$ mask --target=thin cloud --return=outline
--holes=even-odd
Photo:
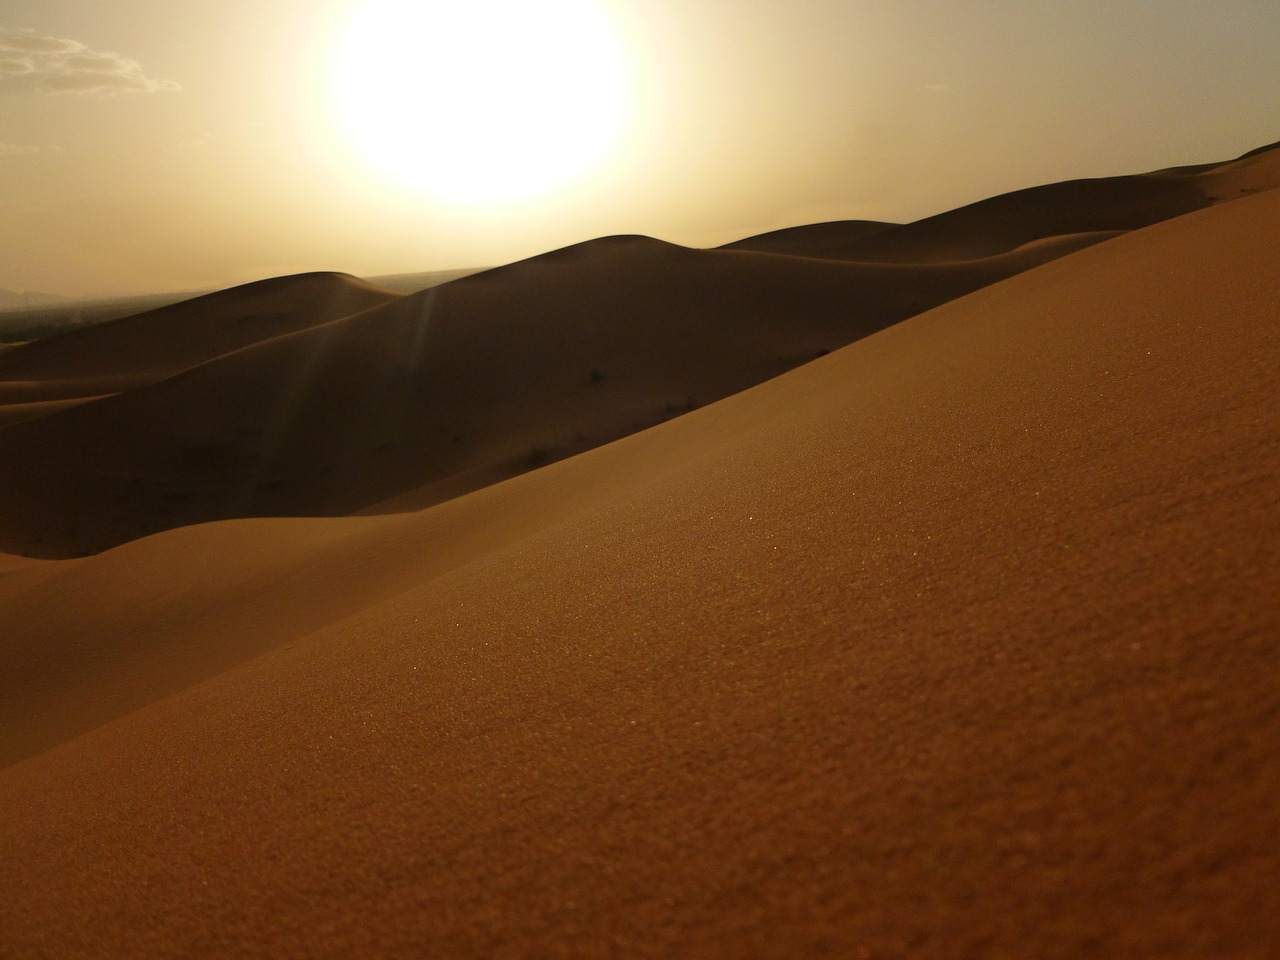
[[[129,61],[123,61],[115,55],[89,54],[75,54],[64,58],[63,63],[71,72],[104,73],[119,73],[123,65],[133,63]]]
[[[36,35],[33,31],[0,28],[0,89],[42,93],[110,96],[123,93],[150,93],[181,90],[177,83],[148,77],[139,62],[114,52],[96,51],[72,39]]]
[[[50,55],[75,52],[84,49],[83,45],[71,40],[35,35],[33,31],[4,29],[0,33],[0,48],[16,51]]]

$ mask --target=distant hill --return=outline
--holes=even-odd
[[[39,293],[18,294],[10,291],[0,291],[0,343],[9,343],[31,341],[79,327],[92,325],[141,313],[190,298],[195,294],[168,294],[96,300],[80,300]]]
[[[67,298],[45,293],[0,290],[0,344],[29,342],[70,330],[141,314],[205,295],[208,291],[198,291],[88,300]],[[384,289],[399,293],[413,293],[481,272],[488,268],[472,267],[371,277],[368,281]]]
[[[399,293],[414,293],[490,269],[489,267],[473,267],[467,268],[365,277],[366,281],[384,289]]]
[[[0,311],[18,310],[34,306],[41,306],[52,305],[66,302],[66,298],[60,297],[56,295],[33,291],[18,292],[0,288]]]

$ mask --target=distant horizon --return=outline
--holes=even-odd
[[[898,4],[710,0],[694,9],[673,0],[549,0],[531,20],[513,0],[478,0],[474,9],[390,0],[197,0],[177,14],[159,0],[135,0],[124,13],[63,0],[13,0],[0,25],[0,241],[0,288],[88,299],[219,289],[273,276],[328,269],[365,277],[500,265],[601,235],[640,234],[691,247],[709,247],[794,225],[851,219],[910,222],[1002,193],[1042,184],[1226,160],[1280,138],[1280,87],[1274,83],[1274,50],[1280,47],[1280,12],[1270,0],[1238,0],[1213,7],[1173,0],[1154,18],[1147,4],[1084,0],[1069,7],[1036,1],[1012,9],[906,0]]]
[[[144,289],[66,294],[48,290],[13,290],[0,288],[0,315],[24,309],[14,303],[14,298],[33,297],[40,300],[31,307],[36,310],[83,305],[167,299],[172,302],[269,279],[303,273],[342,273],[372,282],[385,281],[394,289],[411,290],[405,281],[427,278],[426,287],[451,278],[480,272],[602,237],[625,235],[625,230],[617,233],[581,237],[548,249],[539,249],[499,262],[445,268],[372,273],[360,273],[334,266],[325,266],[265,274],[224,284],[193,288]],[[900,224],[926,219],[994,197],[1052,183],[1095,178],[1082,176],[1040,183],[1024,184],[907,219],[885,220],[878,218],[849,217],[826,220],[804,220],[733,235],[709,244],[690,244],[656,236],[652,238],[689,247],[709,249],[751,237],[815,224],[863,220]],[[1226,162],[1273,145],[1280,141],[1270,140],[1214,160],[1192,159],[1172,162],[1140,171],[1118,171],[1097,176],[1122,176],[1217,162]]]
[[[13,290],[0,288],[0,315],[23,309],[12,304],[11,297],[39,297],[43,301],[33,307],[52,307],[171,298],[173,302],[263,280],[300,273],[342,273],[370,281],[404,281],[413,278],[438,278],[454,274],[465,275],[491,269],[583,242],[607,236],[625,235],[624,230],[619,233],[580,237],[555,247],[534,250],[522,255],[498,262],[435,269],[409,270],[380,273],[360,273],[334,266],[328,266],[266,274],[225,284],[196,288],[149,289],[104,293],[64,294],[46,290]],[[885,220],[878,218],[849,217],[826,220],[804,220],[733,235],[709,244],[678,244],[697,248],[712,248],[751,237],[813,224],[862,220],[901,224],[928,218],[997,196],[1068,180],[1095,178],[1082,176],[1040,183],[1023,184],[907,219]],[[1190,159],[1172,162],[1145,170],[1116,171],[1096,176],[1120,176],[1209,163],[1229,161],[1280,142],[1273,139],[1215,159]],[[665,237],[652,237],[666,242],[680,243]]]
[[[0,289],[0,315],[24,309],[15,300],[26,297],[35,298],[29,306],[33,309],[67,307],[84,304],[201,296],[227,288],[215,286],[193,290],[157,290],[96,296],[63,295],[46,291],[31,290],[27,291]],[[428,280],[428,285],[456,275],[466,275],[490,269],[501,264],[486,264],[473,267],[442,270],[410,271],[401,273],[360,276],[347,271],[331,270],[301,271],[307,273],[343,273],[374,283],[383,282],[393,289],[410,281],[422,278]],[[231,285],[238,286],[285,275],[274,275]]]

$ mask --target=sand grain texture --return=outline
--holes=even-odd
[[[0,772],[0,956],[910,957],[1270,958],[1280,952],[1280,604],[1280,276],[1274,262],[1280,195],[1272,190],[1133,231],[972,292],[681,417],[421,511],[376,516],[237,520],[174,529],[78,560],[0,559],[0,701],[25,704],[3,724],[15,762]],[[314,337],[305,329],[194,368],[189,380]],[[126,401],[127,394],[0,430],[0,437]],[[375,348],[345,319],[315,329]],[[456,287],[483,298],[495,280],[479,275]],[[362,315],[368,325],[395,315],[401,301]]]

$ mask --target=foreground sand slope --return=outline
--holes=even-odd
[[[301,639],[282,626],[277,650],[0,772],[0,925],[13,956],[912,956],[1271,958],[1280,952],[1280,806],[1280,662],[1280,393],[1273,240],[1280,225],[1280,196],[1272,192],[1158,225],[1037,269],[915,318],[724,402],[416,516],[314,521],[370,533],[339,549],[357,585],[370,567],[418,584]],[[30,590],[83,570],[101,605],[120,584],[172,577],[175,537],[269,539],[259,520],[172,532],[81,562],[14,570]],[[526,525],[441,569],[431,551],[382,551],[409,527],[493,497]],[[60,630],[93,636],[103,611],[50,610]],[[231,549],[204,570],[210,585],[233,579],[246,553]],[[233,616],[247,598],[215,591],[205,617]],[[332,571],[316,581],[317,597],[344,588]],[[138,623],[159,611],[142,604],[119,614]],[[197,626],[177,619],[168,633],[174,645]],[[307,576],[285,556],[276,576]],[[282,520],[281,539],[310,523]]]

